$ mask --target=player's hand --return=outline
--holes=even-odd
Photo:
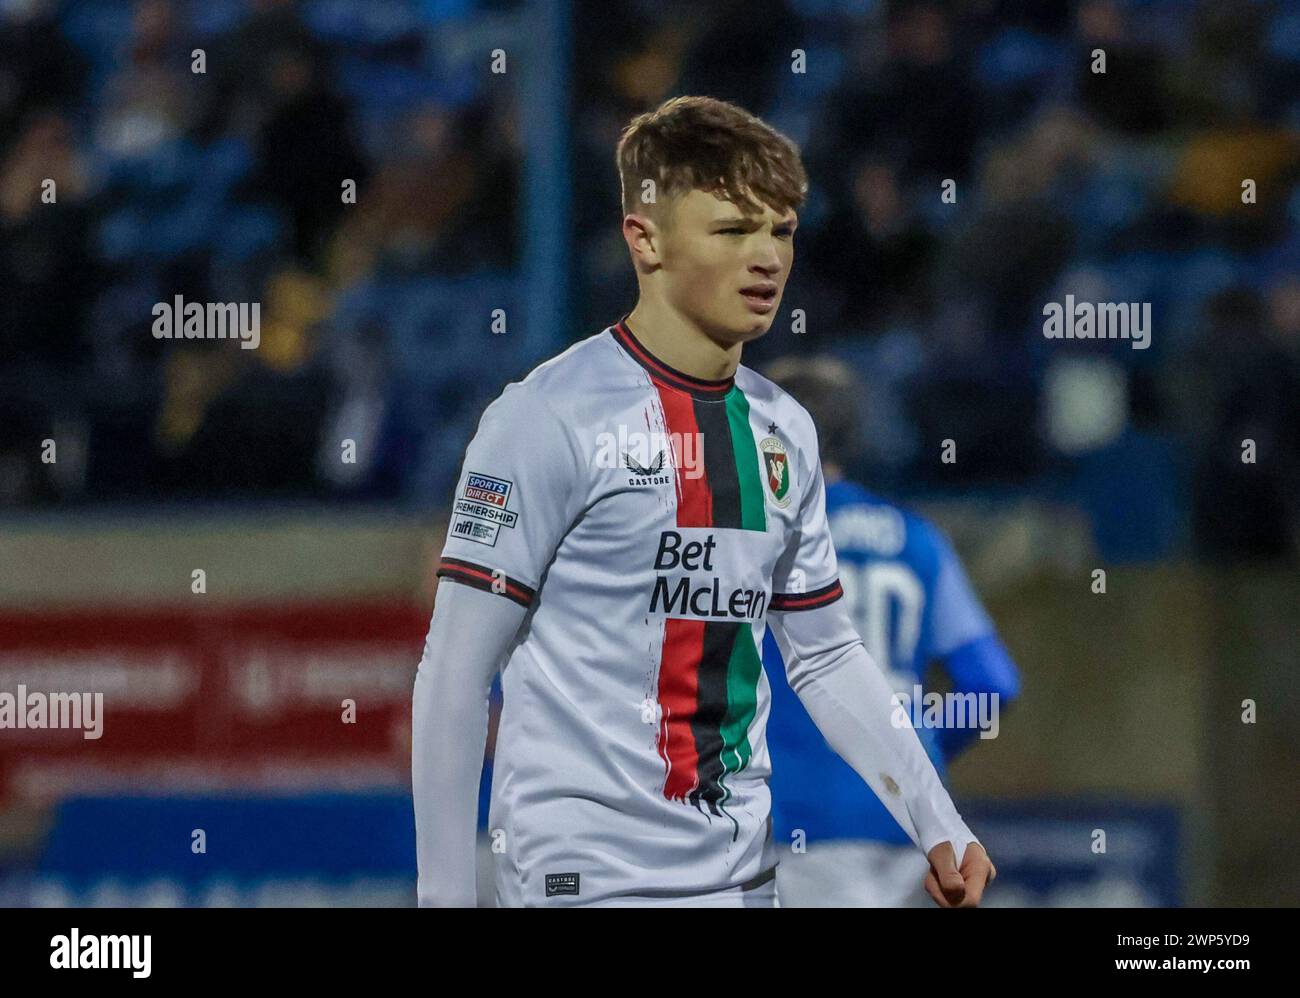
[[[935,846],[928,855],[930,869],[925,878],[924,888],[936,904],[943,908],[979,906],[985,887],[995,879],[997,872],[982,845],[973,841],[967,846],[960,869],[956,865],[952,842],[944,841]]]

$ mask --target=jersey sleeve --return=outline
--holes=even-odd
[[[509,384],[502,395],[487,408],[468,447],[456,488],[446,540],[437,572],[441,577],[503,596],[523,606],[529,606],[558,545],[577,515],[584,466],[569,432],[548,400],[529,384]]]
[[[524,610],[510,602],[455,585],[438,592],[413,690],[411,775],[416,834],[417,900],[420,906],[474,906],[476,897],[476,843],[479,789],[488,729],[490,688],[526,614]]]
[[[990,635],[994,632],[993,624],[965,574],[959,558],[946,537],[938,529],[931,526],[932,541],[937,555],[937,569],[931,603],[930,640],[927,657],[944,657],[971,641]]]
[[[795,526],[785,550],[777,563],[773,576],[773,595],[768,607],[775,611],[807,610],[827,605],[844,594],[839,582],[837,561],[826,512],[826,497],[824,480],[815,435],[811,466],[807,471],[809,485],[803,492]]]
[[[823,606],[807,613],[774,615],[771,628],[784,659],[789,683],[827,743],[860,775],[916,845],[927,854],[942,841],[952,842],[959,864],[969,843],[977,840],[959,815],[911,724],[897,722],[896,694],[856,633],[843,604]]]

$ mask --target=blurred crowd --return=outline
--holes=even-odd
[[[613,217],[618,178],[602,167],[624,120],[668,95],[700,92],[738,101],[799,142],[812,180],[783,309],[770,334],[746,350],[754,366],[787,351],[828,349],[855,363],[869,387],[857,404],[867,431],[856,475],[897,493],[1014,495],[1026,491],[1086,508],[1107,559],[1140,560],[1194,551],[1207,558],[1298,559],[1300,523],[1300,8],[1282,3],[1086,0],[1074,3],[790,0],[747,0],[703,6],[621,2],[619,18],[587,3],[577,50],[606,53],[578,63],[578,164],[593,164],[578,201],[585,327],[595,327],[633,293]],[[1048,340],[1043,334],[1043,306],[1071,293],[1077,301],[1151,303],[1152,343]],[[793,307],[807,314],[803,339],[789,328]],[[955,464],[940,460],[945,438],[958,444]],[[1254,464],[1242,462],[1244,441],[1254,441]],[[1244,179],[1254,180],[1253,202],[1243,202]]]
[[[1300,477],[1300,8],[1280,2],[933,0],[726,0],[718,3],[574,0],[571,21],[571,325],[552,332],[556,349],[615,321],[635,300],[635,284],[620,234],[613,147],[627,119],[678,92],[734,99],[789,134],[803,149],[813,188],[801,219],[794,273],[772,333],[746,351],[754,367],[790,350],[831,350],[856,364],[868,386],[857,405],[867,428],[855,474],[895,493],[1037,495],[1086,508],[1105,557],[1138,560],[1192,551],[1209,558],[1297,559]],[[483,405],[514,372],[482,344],[483,315],[517,299],[522,227],[520,116],[528,98],[486,70],[492,32],[463,42],[521,5],[445,0],[27,2],[0,13],[0,506],[161,497],[363,496],[444,505],[461,449]],[[218,342],[174,345],[150,337],[150,306],[180,293],[189,301],[262,301],[262,347],[245,353]],[[1043,334],[1043,305],[1075,300],[1151,304],[1151,344],[1049,340]],[[43,466],[31,440],[58,439],[60,462]],[[39,198],[43,178],[57,181],[58,211]],[[357,441],[358,464],[338,461],[341,439]],[[803,337],[789,331],[792,308],[807,314]],[[944,439],[957,440],[956,463],[939,460]],[[356,204],[341,196],[340,177],[356,180]],[[205,50],[206,72],[194,72],[193,49]]]
[[[519,152],[511,107],[438,47],[436,4],[136,0],[34,1],[0,7],[0,466],[0,505],[240,497],[402,496],[444,482],[441,441],[447,427],[472,420],[464,396],[482,360],[440,350],[450,326],[466,317],[448,301],[466,280],[499,288],[518,264],[516,238]],[[191,302],[261,302],[261,346],[246,352],[221,341],[173,342],[152,337],[153,307],[178,295]],[[56,442],[54,463],[42,462],[44,439]],[[53,204],[41,199],[45,179],[54,180]]]

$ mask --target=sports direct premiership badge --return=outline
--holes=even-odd
[[[788,455],[785,447],[776,437],[767,437],[760,442],[759,447],[763,455],[766,485],[777,507],[786,507],[790,501],[790,477]]]
[[[453,505],[453,516],[449,526],[449,535],[494,547],[501,528],[514,529],[519,514],[506,508],[513,483],[507,480],[470,472]]]

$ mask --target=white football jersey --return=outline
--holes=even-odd
[[[488,406],[465,455],[438,575],[518,601],[529,610],[503,669],[503,709],[497,736],[489,824],[502,847],[496,852],[498,902],[504,905],[667,901],[763,883],[778,862],[770,831],[769,761],[764,733],[770,698],[760,656],[767,612],[821,607],[840,597],[813,421],[801,406],[771,382],[741,365],[734,378],[708,382],[676,371],[654,358],[622,321],[539,366]]]

